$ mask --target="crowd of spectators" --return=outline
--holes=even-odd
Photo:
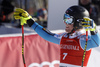
[[[14,9],[17,8],[22,8],[26,10],[31,15],[35,18],[36,18],[36,21],[41,25],[45,27],[47,27],[47,21],[48,17],[47,19],[48,9],[48,0],[0,0],[0,25],[2,25],[2,23],[9,23],[13,21],[15,24],[16,20],[14,20],[13,15]],[[78,2],[79,5],[84,7],[88,10],[90,14],[90,18],[92,18],[98,26],[99,24],[100,26],[100,0],[79,0],[79,4]],[[19,24],[17,25],[16,26],[16,27],[21,28],[20,23],[16,22]]]

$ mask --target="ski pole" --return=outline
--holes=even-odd
[[[84,51],[82,61],[82,67],[83,67],[84,63],[84,62],[86,51],[88,39],[88,29],[86,29],[86,41]]]
[[[22,24],[22,55],[24,66],[25,67],[26,67],[24,56],[24,28]]]
[[[25,67],[26,67],[26,65],[24,55],[24,29],[23,25],[21,25],[22,29],[22,55],[24,66]],[[22,0],[20,0],[20,6],[22,9]],[[21,22],[22,22],[22,21],[21,20]]]

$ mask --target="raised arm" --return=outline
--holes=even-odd
[[[20,19],[21,21],[21,25],[28,24],[30,28],[31,26],[37,33],[38,34],[43,38],[48,41],[58,44],[60,43],[60,39],[57,37],[54,36],[57,35],[48,31],[44,28],[34,21],[34,19],[24,10],[20,8],[19,8],[15,10],[14,15],[15,19]]]
[[[54,36],[57,35],[57,34],[52,33],[48,30],[42,27],[42,26],[35,22],[34,21],[33,19],[29,19],[28,21],[27,19],[27,24],[31,27],[43,38],[48,41],[58,44],[60,43],[60,38]]]
[[[88,36],[87,49],[87,50],[91,48],[98,47],[100,44],[100,36],[96,29],[96,25],[92,19],[88,18],[82,18],[85,20],[82,22],[82,26],[86,29],[84,30],[89,30],[91,35]],[[85,45],[84,45],[86,41],[86,37],[85,39],[86,35],[84,35],[80,38],[80,42],[83,49],[84,49]]]

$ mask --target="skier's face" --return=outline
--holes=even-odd
[[[69,33],[73,30],[73,24],[69,24],[65,23],[66,26],[65,31]]]

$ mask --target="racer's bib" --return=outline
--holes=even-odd
[[[64,63],[69,64],[81,66],[82,62],[83,55],[84,51],[81,47],[80,45],[79,38],[77,37],[71,38],[62,36],[62,38],[60,44],[60,48],[61,46],[60,51],[60,63]],[[87,52],[86,50],[86,53],[84,61],[84,66],[87,66],[88,61],[91,51],[92,50],[88,50]]]

